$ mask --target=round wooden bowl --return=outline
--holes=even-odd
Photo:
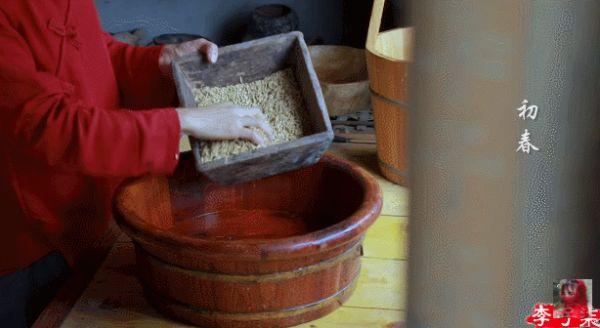
[[[379,215],[382,203],[380,189],[373,177],[360,167],[331,155],[326,155],[315,165],[265,179],[233,186],[220,186],[197,174],[190,153],[185,153],[172,177],[144,177],[130,180],[122,185],[115,199],[115,217],[122,228],[135,242],[139,280],[144,287],[147,299],[163,314],[204,327],[278,327],[295,325],[321,317],[339,307],[351,294],[359,273],[364,232]]]

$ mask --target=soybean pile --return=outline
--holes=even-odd
[[[254,82],[244,83],[221,87],[200,87],[195,89],[195,97],[198,107],[204,107],[217,104],[229,103],[245,107],[257,107],[262,110],[273,130],[274,140],[269,140],[264,132],[258,128],[254,128],[266,141],[266,146],[288,142],[302,137],[307,131],[307,117],[299,87],[290,68],[274,73]],[[201,154],[201,164],[242,153],[256,150],[260,147],[249,141],[239,139],[224,141],[204,141],[200,142]]]

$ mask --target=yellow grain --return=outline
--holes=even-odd
[[[267,146],[288,142],[302,137],[306,128],[306,113],[299,88],[291,69],[286,69],[272,74],[262,79],[249,83],[243,83],[222,87],[202,87],[195,90],[195,97],[198,107],[203,107],[218,104],[229,103],[245,107],[257,107],[261,109],[273,129],[275,139],[267,142]],[[239,139],[226,141],[201,141],[201,162],[206,163],[222,158],[258,149],[258,146],[249,141]],[[256,129],[264,138],[268,140],[262,130]]]

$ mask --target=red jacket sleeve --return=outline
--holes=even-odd
[[[171,77],[164,76],[159,69],[159,58],[162,46],[139,47],[130,45],[116,40],[107,32],[103,36],[107,45],[121,94],[122,106],[134,108],[168,107],[177,105],[177,100],[174,83]]]
[[[37,70],[34,60],[24,39],[10,26],[5,16],[0,15],[0,100],[0,134],[4,142],[29,154],[51,166],[56,166],[69,170],[75,170],[87,175],[124,177],[152,173],[170,173],[176,167],[180,132],[179,120],[176,112],[171,108],[142,111],[120,110],[108,110],[87,105],[73,95],[73,86],[48,73]]]

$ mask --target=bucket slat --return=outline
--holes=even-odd
[[[373,109],[376,135],[378,160],[381,172],[387,179],[397,184],[406,185],[408,166],[407,156],[408,116],[409,101],[408,88],[408,74],[411,57],[413,34],[412,28],[399,28],[383,32],[379,32],[385,0],[375,0],[370,22],[366,46],[366,56],[371,92],[371,101]]]
[[[217,275],[199,271],[185,270],[161,261],[142,251],[137,251],[137,262],[140,269],[140,277],[144,285],[151,289],[156,295],[195,307],[200,310],[233,313],[253,313],[283,311],[287,309],[300,307],[319,302],[330,297],[356,280],[360,269],[360,244],[354,246],[345,253],[337,257],[310,267],[301,267],[291,271],[286,271],[276,274],[245,276],[227,275]],[[301,291],[297,290],[295,297],[286,297],[291,290],[298,289],[299,286],[303,286]],[[205,295],[211,297],[198,297],[198,295]]]
[[[330,297],[315,303],[300,307],[279,311],[255,313],[234,313],[207,311],[161,297],[148,290],[145,290],[146,297],[152,305],[167,316],[179,318],[180,320],[191,323],[200,327],[209,328],[223,327],[232,328],[245,328],[249,327],[258,328],[285,327],[294,326],[300,323],[315,320],[330,313],[347,301],[356,287],[356,280]]]
[[[321,317],[342,305],[352,291],[360,273],[360,259],[365,231],[379,215],[381,208],[381,191],[373,177],[357,165],[327,154],[314,166],[249,183],[232,186],[219,185],[196,173],[191,153],[182,154],[177,170],[169,177],[145,177],[129,180],[121,186],[115,200],[115,217],[124,232],[133,239],[136,249],[138,279],[144,287],[147,297],[158,311],[171,317],[203,327],[282,327],[295,325]],[[156,213],[150,210],[156,206],[160,207]]]

